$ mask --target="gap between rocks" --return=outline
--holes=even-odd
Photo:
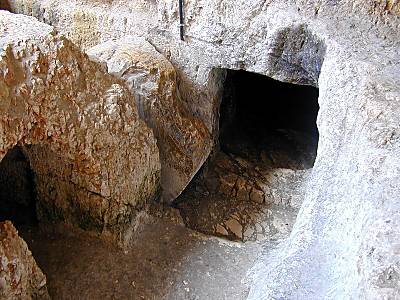
[[[318,112],[318,89],[313,87],[280,82],[259,74],[242,71],[227,70],[222,101],[220,107],[220,120],[219,147],[182,195],[176,200],[175,205],[180,211],[187,226],[201,232],[243,242],[270,239],[277,235],[289,235],[305,192],[305,183],[313,165],[316,156],[318,140],[318,130],[316,124],[316,119]]]

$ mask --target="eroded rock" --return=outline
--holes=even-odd
[[[248,70],[292,82],[307,82],[320,88],[318,125],[320,133],[317,158],[308,183],[308,189],[291,236],[277,251],[269,252],[257,262],[249,299],[285,298],[289,299],[352,298],[360,299],[399,298],[398,268],[399,264],[398,248],[399,192],[399,93],[399,2],[387,0],[354,0],[330,1],[310,0],[280,1],[276,0],[232,1],[214,1],[194,0],[185,2],[185,43],[179,40],[178,0],[149,1],[149,10],[133,10],[128,22],[139,16],[153,26],[131,26],[106,20],[116,20],[116,8],[122,1],[99,2],[86,0],[79,3],[92,11],[97,8],[105,21],[98,26],[88,26],[90,35],[85,34],[86,43],[81,42],[85,48],[99,32],[102,39],[135,33],[146,36],[174,64],[181,80],[180,92],[194,114],[202,119],[214,136],[218,135],[218,121],[219,91],[225,76],[221,68]],[[66,2],[61,0],[41,1],[10,1],[13,10],[37,16],[54,25],[61,31],[70,32],[75,28]],[[323,49],[323,57],[315,53]]]
[[[52,27],[39,22],[33,18],[0,11],[0,103],[0,153],[2,157],[17,144],[25,145],[24,149],[34,172],[38,197],[39,219],[68,222],[89,230],[93,230],[120,242],[128,240],[135,223],[135,215],[148,201],[158,196],[160,169],[158,149],[153,133],[139,117],[133,97],[123,82],[108,74],[103,66],[92,61],[68,40],[55,34]]]
[[[180,211],[186,225],[193,229],[204,233],[242,242],[266,241],[283,237],[289,234],[303,199],[307,180],[312,170],[297,170],[278,168],[272,163],[262,165],[254,159],[239,157],[232,154],[227,155],[221,151],[214,158],[194,179],[178,199],[176,205]]]
[[[207,158],[210,152],[212,144],[210,136],[207,129],[201,120],[191,115],[182,101],[179,93],[175,70],[171,63],[162,55],[155,50],[153,46],[143,39],[135,39],[130,37],[119,40],[106,42],[88,50],[88,54],[93,58],[107,63],[109,72],[125,80],[130,90],[135,96],[139,112],[148,125],[153,129],[160,149],[162,198],[164,202],[170,203],[181,193]]]
[[[46,282],[46,277],[36,263],[31,253],[26,244],[18,235],[17,231],[10,221],[0,222],[0,299],[50,299],[47,291]]]
[[[94,0],[77,1],[68,3],[62,0],[41,1],[41,0],[16,1],[5,0],[2,7],[17,13],[34,16],[40,21],[49,24],[56,25],[65,36],[75,44],[79,46],[83,49],[88,49],[102,42],[109,40],[111,36],[120,38],[126,35],[126,32],[131,30],[139,35],[142,29],[151,28],[155,19],[143,18],[143,14],[152,13],[155,17],[157,14],[153,1],[141,0],[137,0],[133,2],[128,2],[120,0],[104,1],[92,1]]]

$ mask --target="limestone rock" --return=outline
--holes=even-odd
[[[100,43],[109,40],[111,37],[118,38],[125,36],[128,31],[136,32],[138,36],[143,28],[152,28],[152,19],[148,18],[143,18],[143,14],[152,13],[155,17],[157,13],[152,1],[142,0],[136,0],[132,2],[122,0],[102,1],[104,0],[96,1],[90,0],[66,2],[62,0],[52,0],[48,1],[36,0],[21,1],[19,0],[6,0],[3,7],[17,13],[34,16],[40,21],[48,24],[57,25],[57,29],[62,33],[70,40],[84,49],[88,49]],[[119,27],[118,31],[114,30]]]
[[[39,22],[35,18],[0,11],[0,158],[17,144],[23,145],[35,175],[38,197],[39,219],[69,222],[89,230],[93,230],[120,242],[130,239],[130,228],[134,225],[135,215],[148,201],[158,196],[160,168],[158,149],[153,133],[138,116],[134,98],[121,81],[108,74],[103,66],[92,61],[68,40],[54,33],[52,27]]]
[[[320,135],[317,158],[308,183],[308,189],[289,239],[281,244],[278,250],[267,253],[257,262],[248,299],[400,299],[399,275],[399,210],[400,138],[399,127],[400,101],[399,80],[400,66],[399,1],[383,0],[281,0],[227,1],[197,0],[185,1],[185,42],[179,40],[178,0],[147,1],[149,10],[135,9],[135,0],[124,13],[128,23],[140,16],[149,26],[138,27],[116,22],[103,22],[104,27],[87,25],[89,34],[81,34],[84,46],[93,44],[92,37],[99,33],[102,41],[135,33],[146,37],[173,63],[179,77],[181,95],[193,114],[201,118],[215,138],[218,134],[219,97],[225,76],[225,69],[241,69],[266,75],[283,81],[311,84],[319,87],[319,106],[318,127]],[[72,32],[76,26],[65,7],[75,9],[78,5],[60,0],[10,0],[11,10],[41,17],[62,32]],[[123,1],[101,1],[83,0],[78,6],[100,13],[102,20],[117,20],[115,8]],[[2,96],[9,92],[2,88]]]
[[[160,151],[162,197],[164,202],[170,203],[181,193],[199,169],[208,156],[212,145],[210,136],[207,129],[201,120],[190,115],[181,99],[178,88],[175,69],[167,59],[155,50],[153,46],[144,40],[130,37],[119,40],[106,42],[88,50],[89,56],[102,62],[106,62],[110,73],[125,80],[130,90],[135,96],[140,115],[154,131]]]
[[[281,162],[269,163],[263,165],[255,163],[258,155],[254,153],[245,158],[236,156],[232,154],[228,155],[219,152],[207,165],[207,169],[197,175],[178,199],[176,206],[179,210],[187,227],[208,235],[213,235],[243,242],[276,240],[288,235],[293,225],[304,196],[307,181],[311,170],[296,170],[276,168]]]
[[[50,299],[47,290],[45,276],[37,265],[25,242],[19,237],[17,231],[10,221],[0,222],[0,299]]]

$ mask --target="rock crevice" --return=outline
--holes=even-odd
[[[158,150],[153,133],[138,116],[134,98],[121,81],[108,74],[103,66],[93,62],[70,42],[64,38],[53,33],[53,27],[41,23],[32,18],[1,11],[0,25],[2,29],[0,59],[0,83],[2,87],[0,115],[1,132],[0,152],[3,157],[15,144],[28,145],[26,152],[35,175],[38,198],[38,215],[52,221],[60,220],[93,230],[124,243],[124,232],[128,231],[135,212],[143,208],[147,201],[155,199],[159,192],[160,163]]]

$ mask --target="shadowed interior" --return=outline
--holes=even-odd
[[[33,171],[31,169],[29,162],[20,146],[14,146],[6,155],[0,163],[0,221],[11,220],[15,226],[32,225],[37,224],[36,205],[36,195]]]
[[[318,132],[316,121],[318,110],[318,89],[312,86],[298,85],[278,81],[259,74],[243,71],[228,70],[225,85],[220,111],[220,145],[223,152],[247,157],[252,155],[264,153],[274,166],[295,169],[306,169],[312,167],[316,153],[318,141]]]
[[[276,234],[290,232],[305,193],[304,185],[314,163],[317,151],[318,133],[316,122],[318,111],[318,89],[313,87],[280,82],[265,76],[245,71],[227,70],[220,107],[219,144],[214,154],[198,173],[184,192],[175,203],[188,227],[205,233],[245,242],[272,238]],[[281,222],[281,226],[275,226]]]

